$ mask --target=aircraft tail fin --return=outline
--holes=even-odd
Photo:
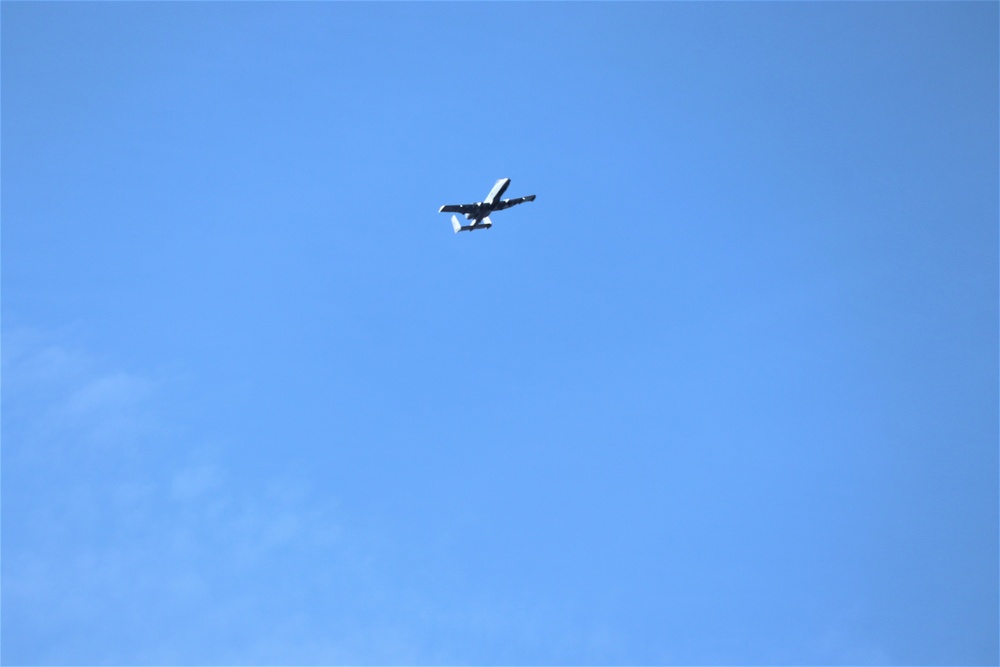
[[[462,225],[457,216],[453,215],[451,221],[455,233],[462,231],[472,231],[478,229],[488,229],[492,227],[492,221],[487,217],[482,218],[480,222],[469,225]]]

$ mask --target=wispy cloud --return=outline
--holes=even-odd
[[[599,628],[581,636],[558,604],[527,603],[490,587],[430,585],[418,559],[408,557],[398,535],[374,518],[340,507],[336,489],[318,488],[307,474],[278,465],[264,470],[241,464],[242,443],[211,437],[184,423],[173,379],[119,367],[63,340],[24,331],[3,336],[3,661],[18,664],[341,664],[516,662],[530,650],[537,659],[555,662],[567,655],[614,655],[615,636]],[[447,577],[448,562],[433,561],[434,575]]]
[[[16,448],[24,439],[38,444],[56,442],[78,446],[93,444],[116,445],[134,443],[148,434],[156,422],[149,409],[158,384],[152,378],[108,367],[81,350],[53,340],[52,336],[24,329],[3,333],[2,368],[4,415],[17,430]]]
[[[167,428],[166,414],[174,415],[168,380],[118,368],[52,336],[24,330],[3,334],[3,614],[4,661],[28,664],[210,662],[230,655],[233,661],[247,662],[248,654],[226,649],[211,636],[241,630],[266,636],[266,601],[254,591],[267,590],[251,580],[311,552],[336,549],[341,529],[330,507],[319,502],[300,480],[277,471],[251,477],[236,475],[227,468],[226,448],[203,440],[174,423]]]

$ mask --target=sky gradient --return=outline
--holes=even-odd
[[[1000,661],[998,463],[998,5],[994,3],[2,3],[2,663],[7,664],[807,664],[980,665]],[[537,201],[494,214],[492,230],[455,235],[440,205],[479,201],[499,177],[513,178],[507,197],[537,194]]]

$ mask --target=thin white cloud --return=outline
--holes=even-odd
[[[170,381],[114,367],[53,336],[25,330],[4,334],[3,367],[4,542],[3,547],[4,658],[17,662],[86,663],[213,662],[212,634],[241,630],[267,636],[266,603],[247,579],[257,577],[307,553],[326,550],[334,563],[342,530],[330,507],[318,501],[300,480],[275,473],[252,479],[237,479],[227,471],[226,449],[192,435],[177,437],[184,428],[165,428]],[[235,662],[247,662],[252,656],[237,653]]]
[[[180,411],[171,401],[171,381],[107,364],[76,346],[35,334],[4,338],[3,632],[5,661],[23,664],[360,664],[473,662],[489,653],[517,659],[510,646],[536,647],[540,659],[559,660],[552,647],[573,647],[588,638],[574,636],[565,609],[535,607],[485,591],[462,590],[443,595],[421,583],[421,573],[399,569],[401,544],[391,530],[367,516],[344,516],[331,489],[311,487],[304,475],[279,469],[248,471],[238,466],[240,448],[165,422]],[[612,653],[613,637],[599,630],[590,640],[597,650]]]
[[[213,491],[218,489],[222,482],[220,473],[216,466],[205,464],[181,469],[175,473],[169,483],[170,497],[175,500],[184,501],[190,501],[200,498]]]
[[[107,368],[91,355],[69,345],[53,342],[52,337],[35,331],[24,329],[3,334],[2,364],[4,417],[15,421],[20,439],[51,445],[56,442],[77,446],[88,444],[119,445],[137,442],[154,427],[154,419],[149,413],[151,400],[155,397],[157,382],[140,374]]]

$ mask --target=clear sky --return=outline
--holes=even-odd
[[[7,664],[997,664],[998,646],[998,3],[437,4],[2,3],[2,661]],[[507,197],[537,194],[537,201],[495,214],[493,230],[455,235],[440,205],[481,200],[498,177],[513,178]]]

